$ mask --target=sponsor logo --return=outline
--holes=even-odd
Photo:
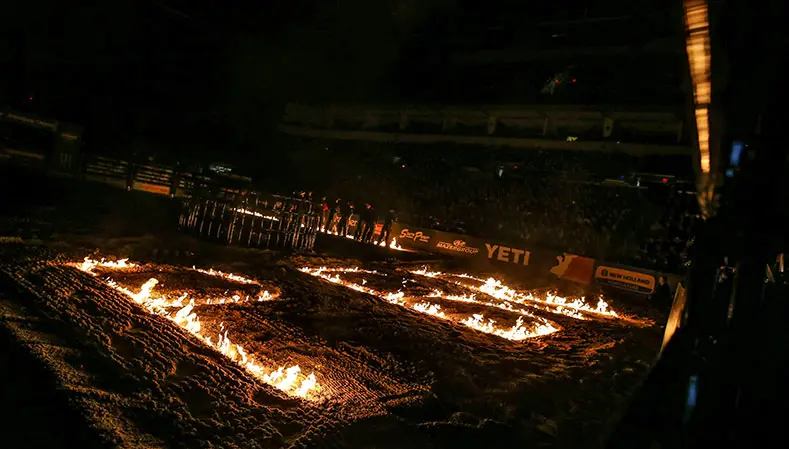
[[[439,241],[436,245],[437,248],[467,254],[476,254],[480,251],[478,248],[467,246],[467,242],[463,240],[458,239],[450,243],[448,242]]]
[[[517,264],[527,265],[529,264],[530,252],[526,250],[497,245],[493,245],[485,243],[488,253],[488,259],[495,259],[502,262]]]
[[[596,268],[595,277],[598,281],[629,290],[644,292],[648,293],[654,291],[655,281],[655,276],[648,274],[619,268],[604,266],[600,266]]]
[[[416,232],[411,232],[407,227],[400,232],[398,239],[408,239],[414,241],[414,242],[427,243],[430,241],[430,236],[424,234],[420,231]]]
[[[550,270],[551,273],[561,278],[587,285],[590,281],[594,270],[594,259],[566,253],[556,257],[557,263]]]
[[[566,255],[557,256],[557,265],[556,265],[550,269],[550,272],[560,277],[562,277],[570,266],[573,259],[577,257],[576,255]]]

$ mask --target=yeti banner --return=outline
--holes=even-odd
[[[511,272],[519,271],[528,272],[536,276],[545,275],[549,273],[561,279],[583,284],[590,284],[596,260],[567,253],[558,254],[554,252],[531,249],[509,243],[495,242],[497,243],[483,241],[484,252],[481,256],[485,257],[488,263],[501,269]]]
[[[534,275],[545,275],[549,273],[561,279],[583,284],[590,284],[594,273],[595,260],[575,255],[535,250],[519,245],[486,240],[466,235],[415,227],[402,223],[395,223],[392,234],[399,246],[409,249],[464,258],[472,262],[492,266],[497,270],[515,273],[528,272]]]

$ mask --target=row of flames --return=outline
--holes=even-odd
[[[285,392],[290,395],[317,401],[321,388],[314,373],[307,375],[303,374],[301,368],[297,365],[272,369],[261,364],[240,345],[233,343],[224,327],[224,323],[220,323],[220,333],[214,339],[203,331],[200,320],[194,309],[194,299],[187,300],[186,292],[174,300],[165,295],[157,296],[152,291],[160,281],[152,277],[136,292],[120,285],[112,279],[107,279],[106,283],[126,296],[152,314],[164,317],[191,333],[201,341],[239,365],[258,379]],[[74,265],[79,269],[96,277],[95,269],[122,270],[136,268],[136,264],[130,263],[125,259],[115,262],[85,258],[83,262]],[[218,271],[192,268],[197,272],[244,284],[260,285],[257,281],[239,275]],[[274,299],[274,296],[265,291],[255,298],[259,301]],[[248,302],[250,297],[242,298],[235,295],[230,302]],[[227,302],[225,297],[213,300],[214,304]],[[206,304],[212,304],[212,299],[208,299]],[[178,308],[176,312],[169,312],[174,308]]]
[[[448,315],[442,310],[440,305],[424,301],[415,303],[409,307],[405,293],[401,291],[380,291],[366,286],[366,279],[359,283],[343,280],[338,273],[343,272],[374,274],[382,274],[375,271],[353,268],[317,268],[303,267],[301,271],[329,282],[357,291],[373,295],[393,304],[408,308],[441,319],[455,321],[479,331],[495,335],[510,340],[516,341],[550,334],[559,330],[555,324],[544,318],[535,316],[527,310],[514,307],[510,304],[502,301],[485,300],[477,299],[475,295],[449,295],[437,290],[426,296],[431,297],[477,304],[489,307],[494,307],[527,316],[534,322],[530,327],[524,326],[522,317],[518,317],[516,322],[511,328],[501,328],[496,326],[495,320],[487,319],[481,314],[475,314],[463,319],[457,319]]]
[[[538,296],[531,292],[522,292],[514,289],[493,278],[482,279],[466,274],[456,274],[433,271],[424,268],[410,271],[413,274],[433,278],[453,278],[468,279],[482,284],[478,286],[467,282],[454,281],[454,284],[475,292],[483,293],[492,297],[506,302],[505,304],[515,303],[540,308],[547,311],[564,315],[581,320],[586,319],[583,313],[612,318],[619,318],[618,313],[610,308],[601,295],[594,306],[587,302],[585,297],[569,298],[559,296],[550,292],[546,293],[544,298]]]
[[[388,247],[395,250],[402,251],[407,251],[401,246],[397,243],[397,239],[393,238]],[[323,227],[319,228],[319,232],[330,235],[338,236],[342,236],[339,232],[330,230]],[[356,237],[352,234],[346,234],[344,237],[351,240],[355,240]],[[381,242],[376,244],[376,245],[384,248],[387,247],[386,241],[381,241]]]

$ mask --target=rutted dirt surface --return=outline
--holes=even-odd
[[[12,320],[1,321],[5,328],[55,375],[70,404],[100,440],[117,447],[377,447],[598,447],[646,372],[660,341],[660,330],[619,320],[593,319],[582,321],[553,313],[539,312],[562,327],[560,333],[514,342],[419,313],[299,272],[302,265],[322,262],[303,258],[244,265],[243,274],[258,279],[263,286],[244,285],[204,275],[184,267],[152,264],[128,271],[97,270],[97,277],[63,264],[76,258],[24,244],[0,245],[2,285],[16,302],[40,315],[47,332],[34,332]],[[157,288],[175,295],[185,292],[196,299],[196,310],[207,333],[225,332],[248,351],[272,366],[297,364],[307,372],[314,372],[324,394],[319,401],[297,399],[265,384],[167,319],[150,314],[101,280],[107,276],[134,291],[151,276],[161,280]],[[375,267],[389,276],[367,276],[366,282],[397,291],[406,279],[426,292],[438,288],[451,293],[453,286],[439,280],[413,278],[392,262]],[[199,298],[239,296],[255,298],[261,288],[278,295],[274,300],[209,304]]]

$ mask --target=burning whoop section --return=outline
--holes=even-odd
[[[351,268],[303,267],[301,271],[331,283],[341,285],[349,289],[375,296],[385,301],[440,319],[455,322],[477,331],[516,341],[552,334],[561,330],[559,325],[545,317],[536,315],[539,310],[583,320],[593,317],[607,319],[619,319],[619,315],[609,307],[601,296],[594,307],[583,298],[565,298],[549,293],[541,296],[534,293],[517,291],[492,278],[485,280],[465,274],[457,274],[427,271],[427,268],[409,271],[401,282],[402,288],[395,290],[385,290],[368,285],[371,276],[390,276],[373,270],[366,270],[355,267]],[[447,293],[435,288],[427,292],[422,291],[410,292],[406,285],[414,280],[408,279],[408,274],[426,278],[439,279],[464,291],[460,294]],[[514,322],[501,325],[498,320],[485,317],[493,311],[500,317],[502,310],[511,322],[514,315]],[[461,310],[450,310],[446,307],[458,304],[473,307],[471,313]],[[358,281],[348,279],[347,275],[362,276]]]
[[[106,278],[105,283],[129,297],[133,301],[151,314],[162,316],[194,335],[208,346],[218,351],[242,367],[260,381],[280,389],[289,395],[317,401],[321,389],[317,382],[315,374],[305,375],[298,365],[271,368],[258,361],[240,345],[233,342],[221,322],[219,327],[225,331],[214,335],[208,335],[201,324],[200,318],[194,310],[196,300],[188,298],[188,294],[184,293],[173,299],[163,294],[159,295],[152,292],[159,282],[156,278],[150,278],[135,291],[121,285],[111,278]],[[100,268],[108,270],[129,270],[138,266],[124,259],[116,262],[85,258],[83,262],[75,264],[78,269],[95,276],[95,269]],[[248,285],[259,285],[257,281],[239,275],[212,270],[193,269],[201,274],[218,277],[230,281]],[[242,298],[237,295],[229,300],[222,298],[205,300],[206,304],[223,304],[227,302],[265,301],[275,298],[267,291],[262,290],[257,296]]]
[[[391,263],[359,268],[344,260],[298,256],[267,262],[235,260],[219,270],[122,259],[80,258],[36,245],[0,245],[0,276],[9,298],[0,298],[0,326],[58,377],[56,384],[90,430],[113,447],[223,447],[234,448],[333,447],[410,447],[414,449],[455,446],[459,438],[481,447],[560,446],[559,439],[570,438],[575,442],[595,438],[627,402],[630,390],[639,384],[660,341],[660,331],[640,324],[642,310],[624,301],[613,310],[603,298],[567,298],[543,291],[521,290],[498,280]]]
[[[456,285],[464,287],[471,291],[481,293],[506,302],[505,304],[515,303],[543,309],[550,312],[565,315],[582,320],[586,319],[584,314],[589,314],[595,316],[613,318],[619,318],[618,314],[603,300],[602,296],[598,298],[594,307],[587,303],[585,298],[581,297],[569,299],[548,292],[542,297],[532,292],[520,292],[505,285],[499,280],[493,278],[483,279],[466,274],[457,274],[428,271],[426,267],[418,270],[412,270],[411,274],[433,278],[450,280],[454,278],[461,279],[453,281]]]

